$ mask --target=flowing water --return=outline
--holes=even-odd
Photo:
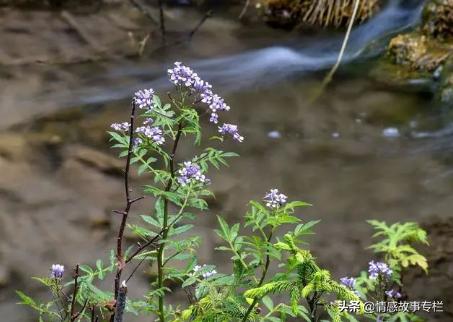
[[[390,36],[414,25],[419,21],[422,1],[389,0],[381,12],[369,21],[353,30],[342,68],[323,94],[314,102],[310,101],[318,90],[326,70],[335,63],[344,34],[340,33],[323,33],[313,36],[270,31],[271,37],[263,37],[262,29],[253,36],[235,31],[204,39],[202,34],[190,44],[162,50],[149,59],[72,66],[66,71],[77,79],[44,92],[24,91],[16,101],[26,112],[10,109],[5,112],[20,115],[21,122],[10,116],[10,123],[37,131],[47,131],[49,127],[26,119],[76,107],[86,112],[76,123],[76,137],[88,142],[91,130],[103,131],[112,121],[127,117],[127,98],[138,88],[153,87],[163,91],[167,89],[166,80],[161,77],[173,60],[181,60],[192,67],[224,96],[233,110],[226,116],[231,123],[238,123],[246,141],[241,144],[227,143],[227,148],[238,151],[241,157],[232,161],[228,169],[210,174],[218,199],[213,203],[212,213],[225,213],[231,221],[240,220],[249,199],[260,199],[268,189],[275,187],[286,193],[290,199],[302,199],[315,205],[301,214],[304,219],[321,219],[319,234],[312,239],[313,248],[323,264],[333,269],[336,276],[356,274],[372,256],[363,249],[370,243],[370,230],[365,221],[372,218],[390,221],[410,220],[427,221],[436,216],[449,217],[453,202],[450,192],[453,185],[453,163],[451,158],[453,131],[452,115],[446,108],[435,104],[431,93],[416,86],[396,87],[374,79],[371,72],[376,66],[376,56],[381,52]],[[216,223],[215,216],[208,216],[199,221],[199,232],[214,244],[218,242],[210,230]],[[204,247],[200,253],[204,261],[219,260],[209,247]],[[67,131],[74,122],[60,121],[45,121],[58,124]],[[183,151],[182,156],[190,156],[189,151]]]

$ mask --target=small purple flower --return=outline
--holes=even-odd
[[[147,118],[143,121],[143,125],[148,125],[153,123],[155,121],[151,118]]]
[[[264,200],[268,208],[279,208],[279,207],[284,205],[287,201],[287,196],[281,193],[280,194],[278,189],[272,189],[265,195]]]
[[[185,162],[184,161],[184,166],[177,172],[179,173],[178,182],[183,186],[184,186],[193,182],[208,183],[208,179],[202,174],[201,169],[198,165],[193,163],[189,161]]]
[[[111,128],[112,128],[116,131],[123,132],[128,131],[130,127],[130,124],[128,122],[124,122],[122,123],[115,123],[111,124]]]
[[[210,108],[212,112],[223,111],[229,111],[230,109],[230,107],[225,103],[223,98],[222,98],[216,94],[214,94],[211,98],[210,102],[209,103],[209,108]]]
[[[201,98],[204,103],[209,103],[213,94],[212,89],[212,85],[211,85],[207,82],[203,80],[198,77],[196,77],[195,81],[192,87],[192,90],[198,94],[199,94]]]
[[[229,134],[233,136],[233,139],[239,142],[243,142],[244,138],[244,137],[239,134],[237,125],[231,124],[225,124],[225,123],[220,127],[218,127],[220,133],[223,135]]]
[[[152,89],[144,89],[137,91],[134,95],[134,101],[140,109],[151,109],[153,108],[153,104],[154,90]]]
[[[352,277],[342,277],[344,278],[340,278],[340,282],[345,286],[351,289],[355,289],[354,288],[356,281],[356,279]]]
[[[140,146],[143,142],[144,141],[140,138],[134,138],[133,141],[133,147],[136,148]]]
[[[211,112],[210,121],[212,123],[217,124],[218,122],[218,116],[219,118],[218,114],[213,112],[212,114]]]
[[[51,275],[50,273],[51,278],[60,279],[63,277],[64,271],[64,266],[59,264],[53,264],[51,267]]]
[[[136,133],[142,134],[144,136],[148,138],[158,145],[162,145],[165,141],[165,139],[163,135],[163,130],[158,127],[153,127],[146,125],[148,126],[143,126],[139,127],[136,129]]]
[[[387,296],[388,297],[392,299],[400,299],[402,297],[401,293],[400,293],[397,291],[393,289],[386,291],[385,293]]]
[[[205,280],[206,279],[217,274],[217,271],[214,269],[211,270],[203,273],[202,272],[202,276]],[[195,276],[200,270],[207,268],[206,267],[205,263],[203,266],[197,265],[193,268],[193,272]]]
[[[392,274],[392,271],[386,263],[382,262],[369,261],[369,266],[368,273],[369,271],[369,276],[371,279],[375,279],[380,275],[384,276],[385,277],[390,278]]]

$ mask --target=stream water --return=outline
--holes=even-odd
[[[26,111],[6,110],[21,115],[21,122],[10,122],[39,132],[49,129],[38,122],[22,120],[76,107],[86,112],[76,125],[79,136],[88,141],[86,132],[96,126],[98,131],[104,131],[112,121],[127,118],[127,99],[137,88],[150,87],[166,91],[166,80],[161,77],[173,60],[181,60],[192,67],[224,96],[232,108],[227,120],[239,125],[245,140],[242,144],[226,143],[227,148],[239,152],[241,157],[232,161],[228,169],[210,174],[217,197],[210,212],[226,214],[231,221],[240,220],[249,199],[260,199],[267,190],[276,187],[293,199],[305,200],[315,205],[301,214],[304,220],[320,219],[319,232],[311,241],[313,249],[322,263],[332,269],[337,277],[354,274],[364,267],[371,254],[364,250],[370,243],[370,230],[365,220],[373,218],[391,222],[405,220],[428,221],[432,218],[449,216],[453,205],[453,161],[451,157],[453,132],[452,114],[444,107],[435,104],[431,93],[411,86],[397,87],[375,80],[370,74],[376,67],[376,57],[383,49],[390,36],[419,22],[422,1],[389,0],[381,12],[369,21],[353,30],[342,67],[323,94],[314,103],[310,100],[317,92],[326,70],[336,61],[344,34],[298,35],[272,31],[272,38],[263,36],[260,29],[252,38],[228,27],[228,32],[204,37],[202,32],[188,45],[171,47],[156,54],[151,60],[127,61],[72,66],[67,70],[78,79],[43,93],[25,92],[16,101]],[[218,243],[210,229],[216,225],[215,216],[202,218],[197,227],[213,243]],[[205,247],[200,253],[205,261],[217,260],[216,255]],[[62,123],[65,132],[74,123]],[[99,120],[92,125],[94,112]],[[182,156],[190,157],[189,151],[183,151]],[[206,29],[217,27],[213,21]]]

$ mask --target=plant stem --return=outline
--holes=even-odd
[[[121,276],[124,268],[126,264],[124,259],[123,246],[124,233],[130,209],[133,203],[143,198],[139,198],[131,199],[130,193],[129,180],[129,175],[132,155],[133,153],[134,127],[136,105],[134,101],[132,103],[130,118],[129,135],[129,145],[124,174],[124,184],[126,204],[124,209],[121,213],[122,217],[117,237],[117,247],[116,252],[117,264],[117,268],[114,283],[114,298],[116,302],[119,293]],[[110,321],[114,321],[115,315],[114,313],[110,316]]]
[[[317,314],[317,310],[318,294],[319,293],[315,292],[312,297],[311,299],[307,300],[309,305],[310,313],[310,318],[312,322],[316,322],[318,321]]]
[[[168,203],[169,201],[167,197],[164,197],[163,221],[162,238],[162,242],[158,250],[157,258],[158,280],[158,288],[162,289],[163,285],[164,275],[163,268],[164,270],[164,259],[165,241],[168,235]],[[175,177],[174,161],[179,141],[181,137],[183,125],[179,123],[177,132],[170,157],[169,168],[171,176],[166,185],[165,189],[166,193],[170,191]],[[160,293],[158,301],[159,301],[159,319],[161,322],[165,322],[164,301],[164,294]]]
[[[75,269],[74,272],[74,288],[71,302],[70,313],[70,320],[71,322],[76,320],[78,316],[78,315],[75,310],[76,308],[76,299],[78,291],[78,287],[79,287],[78,283],[78,279],[80,275],[79,268],[79,264],[77,264]]]
[[[266,258],[265,264],[264,266],[260,280],[257,286],[258,287],[262,286],[262,285],[267,274],[270,263],[270,258],[269,253],[267,253]],[[256,305],[258,301],[258,298],[254,298],[252,303],[249,307],[247,311],[242,320],[242,322],[246,322],[249,316]],[[273,233],[273,231],[272,230],[267,239],[267,243],[268,245],[271,241]]]

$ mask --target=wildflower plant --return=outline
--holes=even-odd
[[[386,302],[397,302],[407,300],[410,296],[406,293],[403,280],[404,274],[411,267],[418,267],[428,274],[428,266],[427,259],[414,248],[415,244],[423,244],[428,245],[427,236],[426,232],[413,222],[401,223],[396,223],[389,226],[384,222],[374,220],[370,220],[369,223],[377,231],[372,237],[379,237],[382,239],[369,247],[381,258],[381,261],[373,260],[369,262],[367,271],[362,271],[357,278],[342,278],[341,282],[348,287],[355,291],[358,296],[365,301]],[[396,312],[392,313],[368,314],[368,319],[379,321],[423,321],[420,317],[412,313],[402,312]]]
[[[53,298],[46,303],[41,303],[18,291],[21,302],[37,311],[40,321],[126,321],[125,313],[149,314],[159,322],[207,321],[285,321],[290,318],[308,321],[318,321],[321,317],[330,316],[332,321],[356,321],[355,315],[340,310],[338,301],[354,301],[358,303],[357,315],[373,318],[377,316],[364,314],[363,302],[376,294],[386,299],[398,299],[402,297],[401,282],[403,269],[410,265],[417,265],[427,270],[426,260],[409,245],[415,241],[426,242],[426,234],[414,224],[386,226],[385,223],[371,222],[378,230],[377,236],[385,236],[384,240],[372,246],[376,252],[384,254],[384,262],[370,262],[369,275],[365,271],[357,278],[349,277],[336,281],[327,269],[320,266],[307,246],[307,238],[318,221],[305,221],[300,212],[311,204],[301,201],[294,201],[277,189],[271,189],[258,201],[250,201],[243,223],[229,224],[225,218],[218,216],[218,228],[215,232],[223,242],[217,249],[231,257],[231,267],[225,270],[206,263],[199,263],[196,254],[201,241],[198,235],[191,235],[193,224],[199,214],[208,210],[208,204],[205,198],[211,196],[209,170],[226,165],[228,159],[238,155],[218,148],[226,138],[239,144],[245,140],[235,124],[224,122],[225,113],[231,109],[209,83],[203,80],[190,68],[177,62],[167,73],[174,88],[164,103],[152,88],[137,91],[131,101],[130,121],[112,124],[109,134],[114,148],[119,150],[119,156],[125,158],[124,185],[124,209],[112,211],[118,222],[115,247],[111,250],[109,263],[99,260],[93,265],[76,265],[72,275],[60,264],[53,264],[48,277],[35,279],[50,289]],[[138,299],[128,296],[128,283],[139,269],[146,267],[156,270],[147,293]],[[129,224],[133,206],[145,198],[152,200],[153,206],[147,213],[140,215],[141,224]],[[132,190],[129,176],[133,168],[153,180],[139,194]],[[187,303],[171,303],[168,299],[175,285],[187,293]],[[208,138],[202,135],[201,120],[205,116],[218,135]],[[179,148],[182,143],[194,145],[193,151],[199,151],[187,159],[180,156]],[[133,245],[126,245],[125,232],[128,228],[140,241]],[[111,289],[105,289],[105,281],[112,284]]]

